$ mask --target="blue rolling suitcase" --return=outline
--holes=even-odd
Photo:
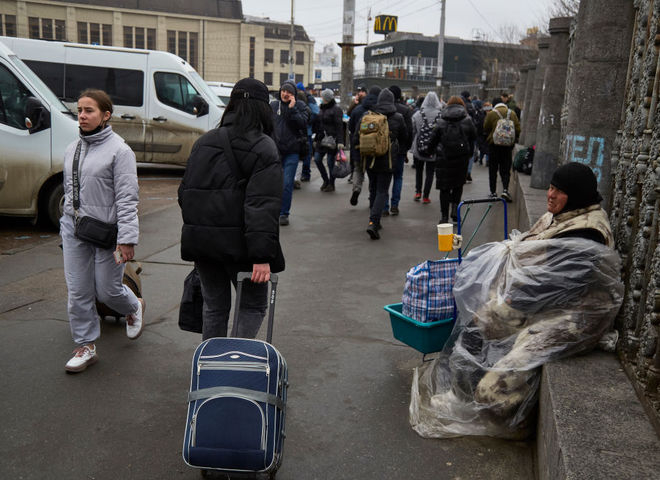
[[[251,273],[239,273],[238,278],[232,337],[207,339],[198,346],[193,356],[187,418],[183,447],[183,458],[187,465],[205,470],[217,470],[230,474],[256,473],[273,478],[282,461],[287,383],[287,365],[281,354],[271,345],[277,282],[277,275],[271,273],[271,285],[269,305],[267,342],[254,339],[234,338],[237,330],[237,317],[243,281],[250,278]]]

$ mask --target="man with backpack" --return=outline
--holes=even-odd
[[[372,240],[380,239],[381,217],[387,197],[395,160],[399,152],[399,145],[406,145],[406,129],[403,117],[397,110],[394,104],[394,95],[387,89],[383,89],[378,96],[378,103],[361,118],[356,142],[363,166],[369,176],[369,184],[370,216],[367,232]]]
[[[369,92],[359,104],[351,112],[348,126],[351,143],[350,157],[353,168],[352,179],[352,194],[350,200],[350,204],[354,206],[357,204],[364,180],[364,168],[360,159],[360,153],[357,146],[360,124],[362,118],[365,113],[374,108],[378,100],[378,97],[381,91],[380,87],[375,86],[370,88]]]
[[[503,187],[501,198],[510,203],[512,198],[508,190],[512,160],[512,150],[520,135],[520,125],[518,117],[514,111],[508,108],[506,104],[500,102],[488,113],[484,121],[484,133],[487,137],[487,141],[489,145],[489,158],[488,162],[490,197],[497,198],[497,172],[499,172]]]

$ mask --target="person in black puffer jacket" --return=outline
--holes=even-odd
[[[378,96],[378,102],[372,110],[387,117],[390,136],[390,151],[382,156],[371,158],[362,158],[363,164],[369,178],[369,190],[370,216],[367,232],[372,239],[380,239],[379,231],[381,227],[380,222],[385,203],[387,201],[389,186],[392,178],[394,163],[399,152],[399,145],[405,145],[407,141],[407,132],[403,116],[397,110],[394,104],[394,95],[387,89],[383,89]],[[359,131],[357,138],[359,144]]]
[[[340,107],[336,103],[332,89],[324,89],[321,94],[323,102],[320,107],[320,112],[313,126],[313,131],[315,134],[315,150],[314,159],[324,182],[320,191],[331,192],[335,191],[335,179],[332,173],[337,152],[337,145],[342,143],[343,133],[343,113]],[[334,137],[334,148],[323,147],[322,142],[325,137]],[[323,157],[327,155],[327,172],[323,162]]]
[[[181,258],[193,262],[199,273],[204,301],[203,318],[203,339],[226,335],[231,302],[231,284],[236,285],[237,271],[252,271],[252,281],[244,285],[239,317],[238,336],[248,338],[255,338],[264,319],[267,303],[267,283],[271,273],[284,271],[285,263],[279,241],[278,217],[282,198],[282,169],[276,144],[269,135],[273,133],[273,118],[267,88],[262,82],[248,78],[236,82],[219,127],[204,134],[194,145],[178,193],[178,201],[182,210],[183,224],[181,242]],[[225,132],[235,161],[227,154],[224,138]]]
[[[473,154],[476,137],[476,129],[472,120],[465,108],[462,98],[454,95],[448,102],[435,129],[432,133],[429,145],[429,151],[436,151],[436,186],[440,191],[440,202],[441,212],[440,223],[447,223],[450,203],[451,203],[451,217],[455,222],[457,218],[457,207],[461,200],[463,186],[466,181],[469,160]]]

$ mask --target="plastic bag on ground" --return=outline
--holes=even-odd
[[[623,286],[620,280],[620,258],[614,250],[592,241],[578,238],[523,241],[515,240],[486,244],[472,250],[457,270],[454,289],[459,318],[440,357],[414,370],[410,408],[410,422],[416,432],[424,437],[450,437],[468,435],[483,435],[513,439],[526,438],[534,429],[534,416],[540,379],[540,366],[545,363],[592,349],[604,333],[610,330],[623,298]]]

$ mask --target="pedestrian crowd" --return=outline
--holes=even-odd
[[[440,224],[456,219],[464,184],[470,181],[473,162],[485,162],[489,167],[490,195],[496,197],[497,172],[502,182],[501,198],[512,201],[508,188],[513,145],[520,132],[518,108],[506,93],[491,103],[470,97],[469,91],[443,101],[434,91],[415,99],[406,99],[397,84],[386,88],[360,86],[345,114],[331,89],[321,90],[319,101],[313,88],[285,80],[272,102],[265,84],[248,77],[236,83],[219,126],[203,135],[193,146],[177,196],[183,215],[181,258],[194,262],[204,298],[202,337],[226,336],[232,289],[239,271],[252,271],[252,282],[245,288],[241,306],[241,337],[255,337],[262,323],[267,303],[266,283],[271,274],[284,270],[285,262],[279,242],[279,228],[289,225],[294,191],[310,180],[312,158],[322,179],[321,193],[333,193],[342,165],[350,169],[350,205],[357,205],[366,179],[368,183],[369,216],[366,231],[370,239],[379,240],[383,216],[400,214],[404,168],[410,153],[416,173],[414,200],[428,205],[434,178],[439,192]],[[127,337],[135,340],[142,332],[145,302],[121,281],[128,261],[132,260],[139,233],[137,212],[138,190],[135,155],[109,125],[113,105],[107,93],[88,89],[78,99],[80,139],[68,146],[65,162],[65,214],[61,220],[65,273],[69,293],[68,308],[72,335],[77,347],[65,370],[78,373],[97,360],[95,342],[101,332],[95,308],[97,300],[127,320]]]

